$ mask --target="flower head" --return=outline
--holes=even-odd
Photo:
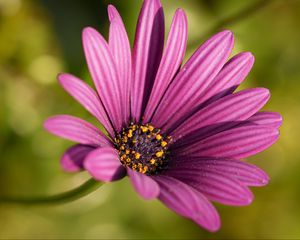
[[[248,205],[254,198],[248,186],[262,186],[268,184],[268,177],[260,168],[240,160],[262,151],[272,145],[278,138],[278,129],[281,124],[281,116],[273,112],[258,112],[269,99],[269,91],[264,88],[254,88],[233,93],[247,75],[252,67],[255,58],[248,52],[240,53],[228,60],[233,47],[233,34],[229,31],[223,31],[213,36],[197,49],[185,64],[181,67],[186,48],[187,38],[187,19],[183,9],[176,10],[164,48],[164,17],[162,7],[159,0],[145,0],[138,21],[134,46],[132,52],[124,25],[118,11],[112,6],[107,7],[110,24],[108,43],[94,28],[88,27],[83,30],[83,46],[89,70],[95,85],[96,91],[75,76],[63,72],[58,78],[63,88],[87,109],[106,129],[107,135],[103,134],[98,128],[76,117],[64,115],[51,117],[45,123],[45,128],[52,133],[78,143],[67,150],[61,160],[62,167],[67,171],[72,172],[87,170],[96,180],[109,182],[120,179],[127,175],[136,191],[145,199],[158,198],[168,207],[177,213],[192,220],[210,231],[216,231],[220,226],[219,214],[209,200],[228,205]]]

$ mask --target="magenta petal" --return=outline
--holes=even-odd
[[[222,68],[231,52],[233,45],[233,34],[229,31],[224,31],[215,35],[204,43],[194,54],[183,67],[168,88],[153,117],[152,122],[155,126],[165,129],[169,129],[174,124],[186,117],[200,104],[199,99],[206,88]]]
[[[253,66],[254,62],[254,56],[249,52],[243,52],[236,55],[227,62],[219,73],[214,79],[201,97],[204,104],[201,104],[201,108],[202,107],[206,106],[212,102],[222,97],[232,93],[246,77],[250,71]]]
[[[133,82],[131,94],[131,105],[132,117],[134,121],[139,122],[150,94],[157,71],[161,58],[164,42],[164,17],[162,8],[159,0],[145,0],[143,4],[142,9],[139,16],[134,44],[132,61],[133,65]]]
[[[258,112],[247,120],[247,122],[251,125],[255,124],[267,127],[274,128],[278,128],[281,126],[282,122],[282,116],[279,114],[275,112]]]
[[[173,20],[168,37],[166,45],[156,77],[152,91],[145,111],[144,116],[143,122],[146,123],[150,122],[152,116],[156,108],[168,86],[175,74],[178,70],[183,60],[184,55],[186,50],[187,36],[187,19],[185,14],[183,10],[178,9],[175,14]]]
[[[119,76],[117,72],[115,62],[111,53],[108,45],[101,35],[97,31],[90,27],[88,27],[83,30],[83,42],[84,50],[88,66],[97,90],[101,100],[107,112],[109,117],[113,124],[115,129],[119,132],[122,128],[122,109],[121,88]]]
[[[131,52],[129,40],[122,20],[119,14],[113,5],[109,5],[108,9],[109,17],[111,22],[109,32],[109,46],[115,60],[116,65],[120,80],[121,88],[122,89],[121,93],[123,106],[122,110],[123,114],[123,120],[127,123],[129,119],[130,113],[130,98],[129,94],[131,83],[131,68],[132,70],[131,61]]]
[[[275,143],[279,136],[279,133],[277,129],[269,128],[258,126],[245,126],[241,127],[237,127],[217,134],[179,150],[177,154],[184,155],[203,157],[218,157],[239,159],[248,157],[260,152],[264,150],[270,146]]]
[[[104,108],[96,92],[89,86],[81,80],[74,76],[66,73],[63,73],[58,76],[58,79],[63,88],[80,103],[94,116],[98,119],[112,137],[114,137],[115,134]]]
[[[170,169],[179,169],[177,170],[184,169],[182,170],[188,169],[196,173],[200,171],[205,172],[207,171],[214,172],[217,174],[220,173],[224,175],[237,180],[242,184],[248,186],[264,186],[268,184],[269,178],[267,174],[261,169],[251,164],[238,160],[231,159],[209,158],[196,158],[180,157],[177,159],[173,159]]]
[[[77,142],[85,145],[100,146],[111,146],[112,144],[108,138],[93,125],[79,118],[67,115],[58,115],[49,118],[44,122],[44,126],[46,130],[53,134],[69,140]]]
[[[256,88],[252,89],[247,89],[220,99],[209,105],[206,108],[202,109],[193,115],[184,122],[172,132],[170,134],[176,140],[190,134],[192,138],[191,133],[200,129],[197,133],[199,135],[204,135],[205,128],[201,133],[201,128],[206,126],[215,125],[215,128],[220,128],[220,123],[232,122],[236,122],[246,120],[262,108],[268,100],[270,96],[269,90],[262,88]],[[212,126],[208,131],[213,131],[214,129]],[[224,127],[228,125],[223,124]]]
[[[154,179],[159,183],[160,189],[160,193],[159,198],[165,205],[178,214],[191,219],[203,227],[210,231],[217,231],[220,226],[220,219],[218,214],[216,210],[213,206],[202,194],[186,184],[178,180],[171,177],[165,176],[155,176]]]
[[[119,155],[116,149],[115,149],[111,147],[105,147],[103,148],[99,148],[91,152],[86,158],[84,162],[84,167],[95,179],[100,181],[109,182],[121,179],[122,178],[126,175],[126,170],[121,163],[119,159]]]
[[[209,199],[220,203],[229,205],[238,206],[246,205],[250,204],[253,199],[253,194],[247,187],[243,185],[238,181],[220,172],[212,171],[210,169],[206,168],[185,167],[182,168],[168,169],[165,174],[180,180],[193,187],[203,194]]]
[[[78,145],[75,145],[66,150],[61,159],[61,167],[67,172],[77,172],[83,169],[83,162],[85,158],[89,153],[95,149],[96,148],[86,145],[76,144]]]
[[[129,168],[127,168],[127,173],[134,188],[140,195],[142,197],[147,200],[153,199],[157,197],[159,194],[160,188],[159,190],[159,185],[150,177],[146,175],[133,170]]]

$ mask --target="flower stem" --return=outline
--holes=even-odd
[[[90,179],[78,187],[68,191],[54,195],[50,196],[40,197],[12,197],[0,196],[0,204],[10,204],[31,205],[45,205],[60,204],[69,202],[74,201],[84,196],[85,196],[94,191],[102,185],[104,184],[93,179]]]

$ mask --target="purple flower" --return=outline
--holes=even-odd
[[[268,183],[269,178],[263,171],[255,166],[240,160],[262,151],[272,145],[278,138],[278,129],[282,121],[281,116],[273,112],[259,112],[271,96],[266,88],[254,88],[233,93],[250,71],[255,59],[250,52],[240,53],[228,60],[233,47],[233,34],[228,30],[216,34],[199,47],[186,63],[181,67],[186,48],[187,38],[187,20],[184,11],[180,9],[176,11],[166,43],[164,48],[164,17],[162,7],[159,0],[145,0],[138,21],[134,45],[132,53],[126,31],[120,15],[112,5],[108,7],[110,26],[108,43],[97,31],[90,27],[83,29],[83,46],[89,70],[95,85],[96,91],[79,79],[69,74],[61,73],[58,78],[63,88],[87,109],[106,128],[107,136],[89,123],[76,117],[63,115],[51,117],[45,123],[45,128],[51,133],[78,143],[67,150],[60,161],[64,170],[71,172],[86,170],[97,180],[108,182],[120,179],[127,175],[136,191],[145,199],[158,198],[168,207],[177,213],[192,220],[210,231],[217,231],[220,226],[219,214],[209,200],[224,204],[238,206],[250,204],[254,197],[248,186],[262,186]]]

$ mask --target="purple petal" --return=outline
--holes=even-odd
[[[159,185],[150,177],[146,175],[133,170],[129,168],[127,168],[127,173],[134,188],[144,199],[148,200],[156,198],[159,194],[160,188],[159,190]]]
[[[184,55],[185,55],[187,39],[187,19],[185,14],[183,10],[179,9],[175,13],[166,45],[159,68],[156,77],[154,84],[144,115],[144,123],[150,122],[152,116],[156,108],[168,86],[175,74],[178,70],[183,60]]]
[[[77,142],[85,145],[100,146],[111,146],[112,144],[108,138],[93,125],[79,118],[67,115],[58,115],[49,118],[44,122],[44,126],[46,130],[53,134],[69,140]]]
[[[84,168],[91,174],[93,178],[100,181],[109,182],[121,179],[122,178],[126,175],[126,170],[121,163],[119,159],[119,156],[117,150],[111,147],[105,147],[103,148],[99,148],[91,152],[86,158],[84,162]]]
[[[231,159],[209,158],[196,158],[180,157],[177,159],[173,159],[169,169],[179,170],[181,169],[185,170],[187,169],[196,172],[201,171],[204,173],[208,171],[213,172],[216,174],[222,173],[221,174],[237,180],[242,184],[248,186],[264,186],[268,184],[269,178],[267,174],[262,170],[254,165],[238,160]]]
[[[195,134],[204,136],[206,134],[203,132],[208,130],[212,133],[216,128],[220,128],[220,123],[233,122],[232,126],[238,124],[236,122],[246,120],[262,108],[268,100],[270,96],[269,90],[262,88],[255,88],[253,89],[247,89],[220,99],[209,105],[206,108],[202,109],[189,118],[184,122],[170,134],[176,140],[185,136],[190,135],[191,138],[195,138],[192,133],[196,131]],[[229,127],[231,124],[223,124],[223,127]],[[216,127],[205,128],[203,127],[213,125]]]
[[[61,159],[61,167],[67,172],[77,172],[83,169],[83,162],[85,158],[89,153],[95,149],[94,147],[86,145],[76,144],[78,145],[75,145],[66,150]]]
[[[121,131],[122,125],[122,110],[121,87],[120,82],[119,75],[116,70],[115,62],[111,53],[108,45],[101,35],[97,31],[90,27],[88,27],[83,30],[83,42],[84,50],[88,66],[97,90],[101,100],[107,112],[109,117],[112,122],[114,127],[117,131]]]
[[[249,52],[243,52],[236,55],[227,62],[217,76],[213,80],[209,86],[204,92],[201,98],[203,103],[200,107],[204,107],[216,100],[222,97],[232,93],[246,77],[250,71],[253,66],[254,62],[254,56]]]
[[[162,8],[159,0],[145,0],[142,7],[138,21],[134,45],[132,62],[133,64],[133,84],[131,94],[131,105],[132,117],[134,121],[139,122],[150,94],[157,71],[161,58],[164,42],[164,17]]]
[[[195,108],[199,105],[199,98],[203,92],[218,73],[225,63],[233,47],[233,34],[229,31],[224,31],[215,35],[203,44],[188,61],[183,67],[179,73],[172,82],[167,90],[154,115],[152,121],[153,125],[154,125],[165,130],[169,129],[174,124],[183,119],[193,112]]]
[[[115,134],[111,124],[108,118],[104,108],[96,92],[88,85],[81,80],[74,76],[66,73],[63,73],[58,76],[58,79],[63,88],[83,106],[94,116],[98,119],[112,137],[114,137]]]
[[[108,9],[109,17],[111,22],[109,32],[109,46],[115,60],[116,65],[119,75],[121,87],[122,91],[121,92],[123,106],[122,111],[123,109],[123,118],[127,124],[130,114],[130,97],[131,75],[131,68],[132,70],[131,61],[131,52],[129,40],[126,31],[125,27],[121,18],[115,7],[109,4]]]
[[[281,126],[282,122],[282,116],[279,114],[275,112],[258,112],[247,120],[247,122],[249,122],[252,126],[252,124],[259,125],[272,128],[278,128]]]
[[[216,210],[213,206],[202,194],[186,184],[178,180],[171,177],[165,176],[155,176],[154,179],[159,183],[160,189],[160,193],[159,198],[165,205],[178,214],[191,219],[203,227],[210,231],[217,231],[220,226],[220,219],[218,214]]]
[[[239,159],[248,157],[260,152],[271,146],[279,138],[279,133],[277,129],[269,128],[258,126],[245,126],[241,127],[237,127],[217,134],[198,142],[184,148],[175,150],[176,154],[184,155],[204,157],[215,157],[230,158]]]
[[[170,169],[165,172],[166,175],[173,177],[180,180],[193,187],[203,194],[209,199],[223,204],[236,206],[249,205],[253,199],[253,195],[249,189],[238,181],[222,173],[199,167],[179,167],[174,169]]]

